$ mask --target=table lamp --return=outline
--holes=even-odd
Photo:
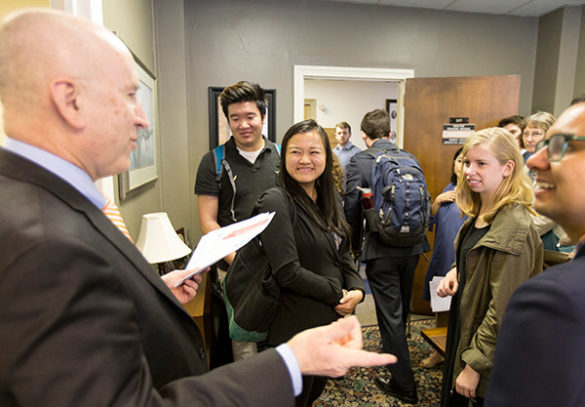
[[[177,234],[171,223],[167,213],[162,212],[158,213],[143,214],[139,236],[136,245],[150,264],[158,264],[159,274],[163,275],[166,272],[165,263],[180,258],[184,257],[192,251],[181,239]]]

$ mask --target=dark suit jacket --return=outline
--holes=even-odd
[[[345,203],[344,207],[346,218],[352,229],[352,246],[353,250],[359,250],[361,246],[361,241],[363,234],[363,208],[361,198],[361,192],[356,187],[364,187],[371,188],[372,173],[374,158],[370,155],[374,149],[385,150],[398,150],[398,147],[388,139],[377,139],[371,147],[356,154],[351,157],[350,162],[346,170],[346,188]],[[390,247],[384,244],[380,239],[377,232],[373,232],[367,231],[361,260],[366,261],[378,258],[391,257],[398,257],[418,255],[429,250],[430,248],[426,238],[423,243],[408,247]]]
[[[506,311],[498,338],[493,369],[485,403],[485,407],[504,406],[521,406],[542,407],[559,406],[568,407],[585,405],[585,247],[581,247],[573,261],[551,268],[520,286],[512,296]]]
[[[0,148],[0,187],[3,202],[0,214],[0,406],[76,406],[161,405],[162,397],[171,405],[278,405],[291,405],[294,400],[288,372],[279,355],[274,350],[241,364],[232,365],[197,378],[190,377],[207,371],[201,336],[190,317],[139,252],[93,204],[66,182],[25,159]]]

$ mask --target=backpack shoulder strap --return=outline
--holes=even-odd
[[[213,152],[214,160],[216,164],[216,179],[218,184],[221,178],[222,164],[223,159],[224,161],[225,151],[225,147],[223,144],[216,147],[212,150]]]
[[[236,189],[235,179],[234,178],[233,173],[229,164],[225,158],[225,146],[222,144],[213,149],[213,154],[215,159],[216,167],[216,180],[219,187],[221,182],[222,169],[225,169],[227,175],[232,188],[233,193],[231,201],[230,210],[231,217],[234,222],[236,222],[235,212],[234,207],[235,203]]]

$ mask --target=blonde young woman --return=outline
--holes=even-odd
[[[462,178],[456,188],[456,203],[469,218],[462,227],[456,239],[456,268],[452,269],[441,282],[437,292],[441,296],[453,295],[451,307],[441,402],[441,406],[482,406],[490,375],[498,331],[509,297],[518,285],[542,271],[542,243],[530,217],[532,212],[533,192],[523,168],[523,159],[512,135],[506,130],[499,128],[489,128],[474,133],[466,142],[462,152],[464,159]]]

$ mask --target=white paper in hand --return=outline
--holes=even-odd
[[[235,223],[222,228],[211,231],[202,237],[199,242],[187,265],[187,269],[199,268],[199,271],[191,274],[180,280],[174,287],[180,286],[185,280],[209,266],[215,263],[227,255],[239,249],[264,230],[273,218],[275,213],[270,213],[262,213],[246,220]]]
[[[436,276],[429,282],[430,288],[431,307],[433,312],[441,312],[448,311],[450,308],[451,300],[452,296],[447,296],[443,298],[439,297],[437,293],[437,289],[441,280],[444,278],[442,277]]]

